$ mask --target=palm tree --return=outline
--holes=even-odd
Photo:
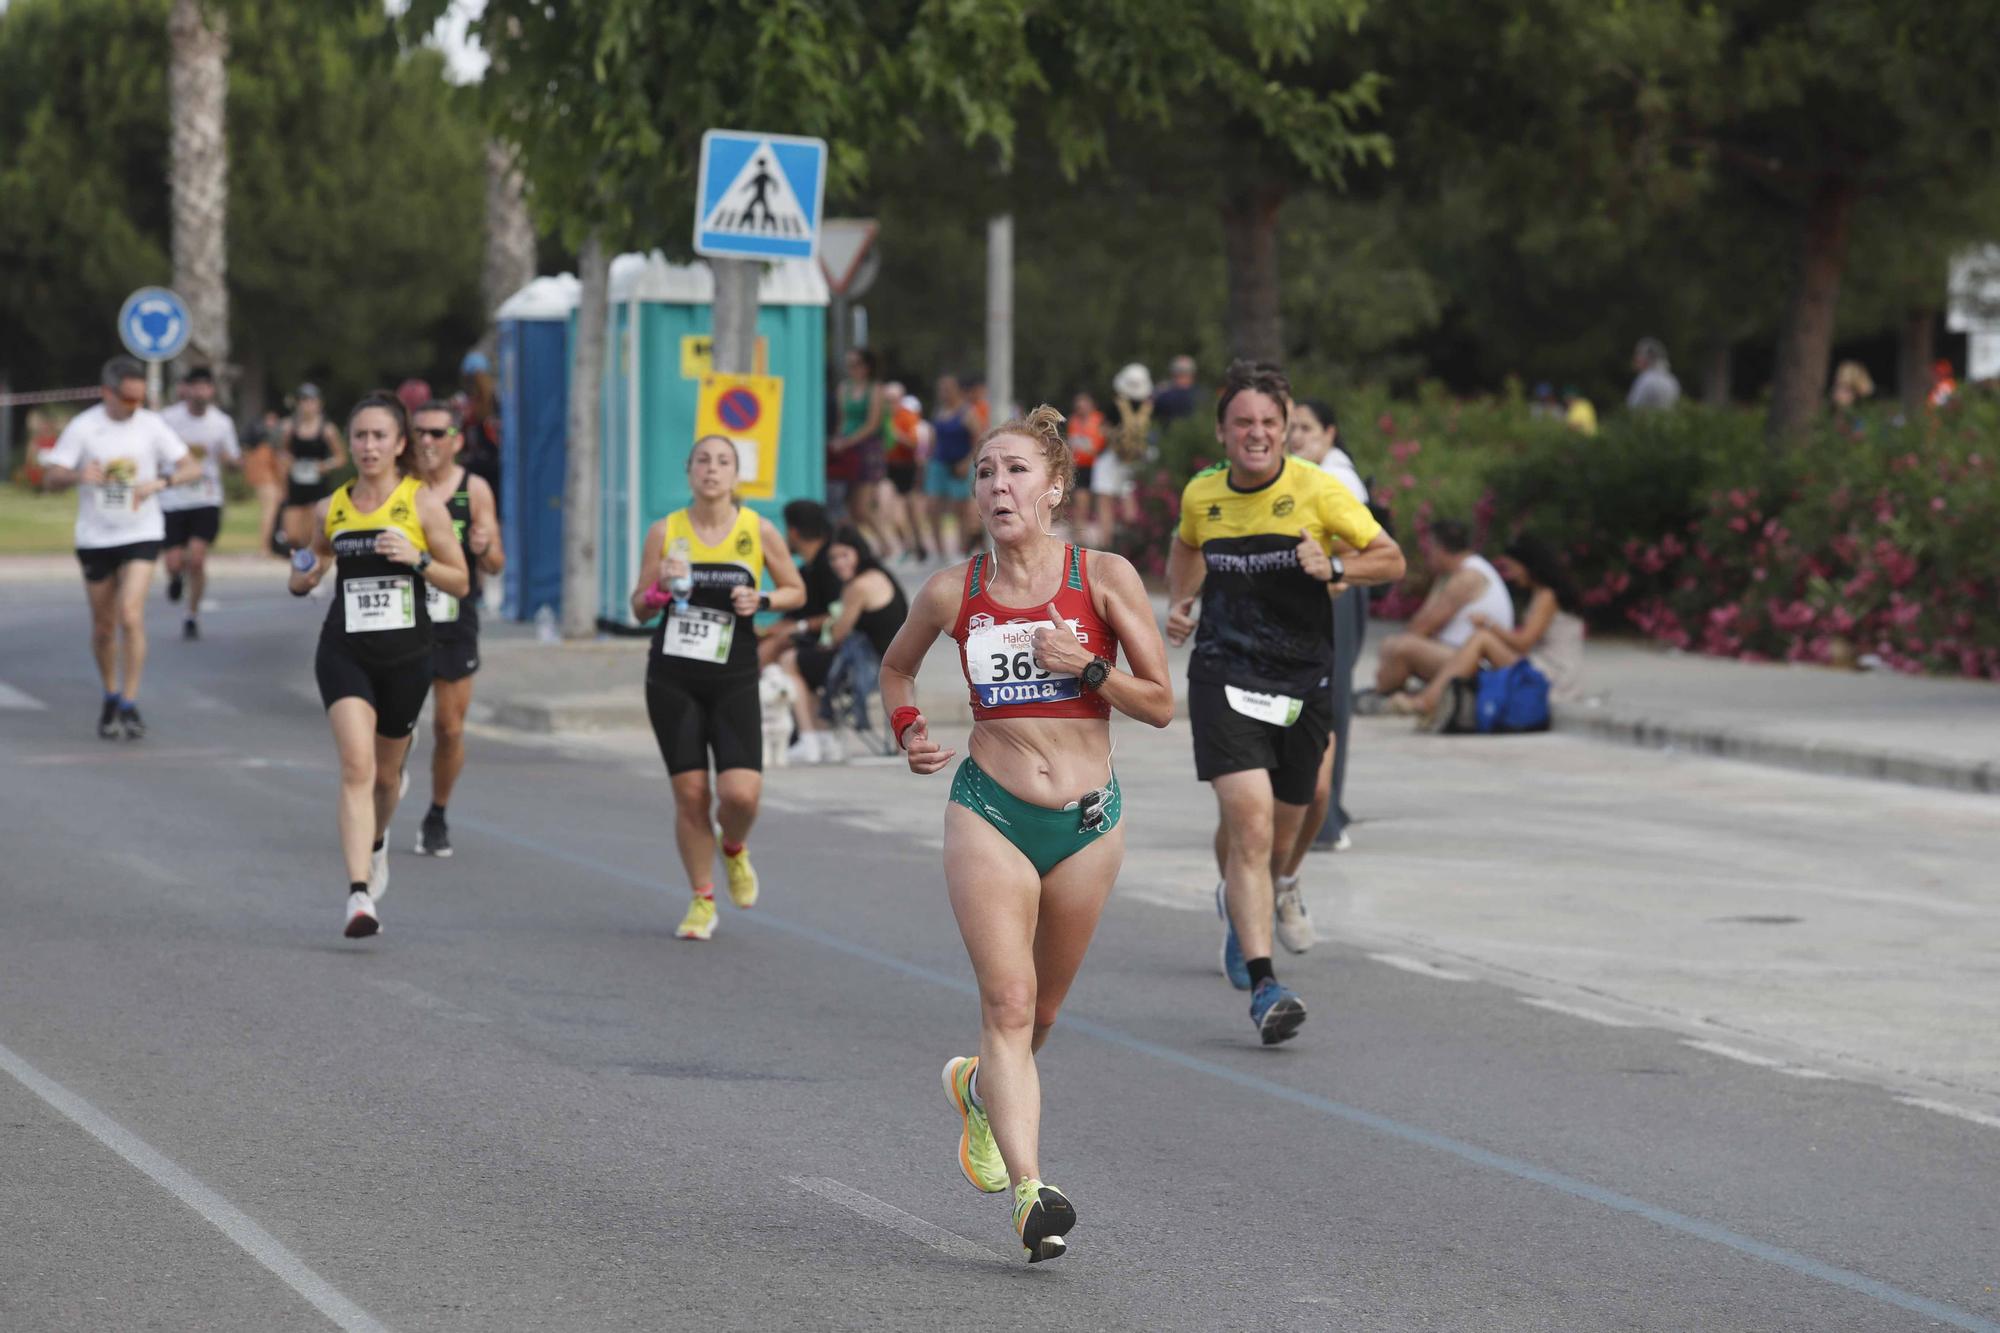
[[[498,334],[491,321],[498,306],[536,276],[537,260],[536,237],[525,199],[525,186],[514,149],[497,139],[489,139],[486,148],[486,246],[482,276],[488,325],[480,346],[491,355]]]
[[[170,40],[171,188],[171,240],[174,288],[188,304],[191,322],[190,353],[222,372],[230,354],[226,252],[228,161],[225,128],[228,41],[226,17],[214,0],[173,0],[168,26]]]

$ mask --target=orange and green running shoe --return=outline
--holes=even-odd
[[[1064,1237],[1076,1223],[1074,1207],[1060,1191],[1032,1178],[1020,1182],[1015,1191],[1014,1223],[1028,1262],[1032,1264],[1060,1257],[1066,1252],[1067,1244]]]
[[[958,1158],[962,1172],[975,1187],[987,1193],[1000,1193],[1008,1189],[1009,1175],[991,1131],[990,1123],[984,1110],[973,1102],[971,1091],[972,1077],[978,1062],[977,1057],[955,1057],[943,1068],[942,1079],[947,1095],[963,1122]]]

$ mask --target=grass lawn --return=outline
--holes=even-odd
[[[78,499],[73,491],[43,494],[0,481],[0,556],[30,554],[62,554],[74,551],[74,528]],[[254,499],[230,503],[224,506],[222,531],[214,548],[219,553],[253,552],[256,546],[257,506]]]

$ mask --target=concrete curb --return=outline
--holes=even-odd
[[[1981,794],[2000,793],[2000,768],[1989,762],[1960,761],[1932,755],[1753,734],[1722,727],[1594,709],[1560,707],[1555,711],[1554,730],[1642,748],[1679,751],[1801,771]]]

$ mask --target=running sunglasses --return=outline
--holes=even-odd
[[[457,432],[451,428],[427,428],[417,427],[412,431],[416,436],[427,439],[448,439]]]

